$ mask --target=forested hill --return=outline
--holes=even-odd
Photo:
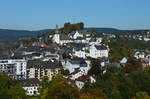
[[[28,38],[39,36],[39,35],[44,34],[48,32],[50,32],[54,29],[45,29],[37,31],[20,30],[15,30],[5,29],[0,29],[0,44],[7,44],[7,43],[9,44],[17,42],[19,39]],[[121,30],[113,28],[95,28],[87,27],[89,28],[84,28],[84,30],[92,31],[101,32],[109,33],[118,34],[136,34],[147,33],[145,32],[150,31],[150,29],[148,30],[149,29],[145,30]]]
[[[112,31],[111,33],[119,35],[122,34],[127,35],[132,34],[136,35],[137,34],[144,34],[148,32],[149,30],[150,32],[150,29],[142,29],[140,30],[124,30]]]
[[[42,34],[47,32],[52,31],[52,29],[48,29],[36,31],[21,30],[14,30],[4,29],[0,29],[0,43],[13,43],[20,39],[27,38],[35,37]]]
[[[135,30],[137,29],[133,30],[122,30],[114,28],[85,28],[85,30],[90,30],[98,32],[102,32],[115,34],[119,35],[126,34],[126,35],[131,34],[144,34],[148,32],[149,30],[150,32],[150,29],[139,29]]]
[[[113,28],[97,28],[93,27],[95,28],[90,27],[89,28],[85,28],[85,30],[90,30],[88,31],[92,30],[98,32],[115,32],[120,30]]]

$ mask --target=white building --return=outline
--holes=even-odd
[[[120,62],[122,64],[126,64],[128,60],[126,57],[125,57],[121,59]]]
[[[150,41],[150,35],[147,35],[143,37],[143,40],[147,42],[148,41]]]
[[[26,95],[31,96],[35,95],[34,96],[41,94],[39,93],[39,89],[40,81],[39,80],[34,78],[29,78],[31,79],[27,79],[22,82],[23,87],[26,92]]]
[[[79,37],[73,41],[76,43],[88,43],[88,40],[84,39],[86,38]]]
[[[146,41],[150,41],[150,32],[149,30],[145,36],[144,34],[143,40]]]
[[[109,51],[107,47],[103,45],[98,45],[100,46],[96,45],[91,45],[90,48],[89,52],[89,56],[93,58],[107,57],[108,57],[108,55]]]
[[[64,69],[68,69],[70,73],[72,73],[77,69],[78,69],[82,72],[86,74],[90,68],[90,66],[82,59],[75,59],[73,60],[66,60],[63,62],[62,63],[62,64],[64,68]]]
[[[83,34],[79,33],[79,31],[74,31],[68,35],[71,37],[69,38],[76,39],[79,37],[83,37]]]
[[[85,60],[87,53],[86,55],[86,51],[82,50],[76,50],[75,52],[74,50],[74,55],[80,58],[84,58]]]
[[[68,35],[62,34],[54,34],[53,38],[52,39],[53,42],[59,44],[59,45],[63,45],[67,43],[73,42]]]
[[[141,63],[143,68],[150,67],[150,60],[147,58],[143,58],[142,60],[141,58]]]
[[[66,60],[62,62],[63,67],[65,70],[69,70],[70,74],[69,75],[70,79],[75,79],[79,77],[79,76],[86,75],[88,72],[90,68],[90,64],[82,59],[75,59],[73,60]]]
[[[102,43],[102,38],[91,38],[91,40],[89,42],[90,45],[100,45],[101,41]]]
[[[20,79],[26,79],[26,72],[27,64],[26,60],[20,59],[6,59],[4,60],[0,60],[0,73],[3,73],[9,75],[9,76],[19,80]]]
[[[109,52],[109,48],[107,46],[101,45],[97,45],[93,44],[93,45],[86,47],[79,48],[81,47],[79,46],[80,47],[73,50],[73,55],[76,56],[80,58],[84,58],[85,60],[86,57],[99,58],[104,57],[108,57]]]
[[[100,34],[98,34],[96,35],[90,39],[89,44],[92,45],[100,45],[100,44],[102,41],[104,37],[104,35]]]
[[[136,51],[138,52],[135,52],[134,56],[136,59],[145,58],[145,53],[140,51]]]
[[[93,83],[97,81],[91,76],[87,75],[83,75],[79,77],[75,80],[75,85],[80,89],[82,89],[84,86],[86,82],[88,82]]]
[[[52,41],[58,44],[60,43],[60,34],[54,34],[53,37]]]

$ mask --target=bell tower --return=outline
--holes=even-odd
[[[56,23],[55,34],[59,34],[59,28],[57,24]]]
[[[53,39],[53,41],[57,43],[58,45],[60,41],[60,37],[58,25],[56,25],[55,33]]]

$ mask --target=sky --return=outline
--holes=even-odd
[[[57,23],[59,27],[62,27],[65,22],[77,23],[78,22],[84,22],[86,27],[104,27],[122,29],[150,29],[150,0],[0,0],[0,28],[7,29],[31,30],[50,29],[55,28],[55,27]]]

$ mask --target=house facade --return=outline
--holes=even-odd
[[[31,96],[35,96],[40,94],[39,90],[40,86],[40,81],[38,79],[34,78],[29,78],[31,79],[27,79],[23,81],[22,80],[22,85],[25,91],[26,91],[26,95]]]
[[[136,59],[145,58],[145,53],[141,51],[136,51],[134,55],[134,56]]]
[[[91,76],[87,75],[83,75],[81,76],[76,79],[75,80],[75,85],[80,89],[82,89],[84,86],[86,82],[88,82],[93,83],[97,81]]]
[[[42,80],[43,77],[46,76],[50,79],[48,80],[52,80],[52,79],[57,73],[58,75],[59,69],[59,65],[54,63],[50,61],[35,60],[30,60],[32,61],[28,61],[27,68],[27,78],[36,78],[40,80]]]
[[[7,59],[3,60],[0,60],[0,73],[2,73],[6,74],[11,77],[18,80],[26,79],[26,72],[27,64],[26,60],[22,59]]]
[[[89,52],[89,56],[93,58],[107,57],[108,57],[108,55],[109,51],[107,47],[103,45],[91,45],[90,48]]]
[[[69,38],[76,39],[79,37],[83,37],[83,34],[79,33],[79,31],[74,31],[71,33],[70,34],[69,36],[71,37]]]
[[[89,63],[82,59],[75,59],[73,60],[66,60],[62,62],[63,67],[65,70],[69,70],[70,73],[69,76],[70,79],[75,79],[79,77],[79,76],[86,75],[88,72],[90,68],[90,64],[87,64]]]

